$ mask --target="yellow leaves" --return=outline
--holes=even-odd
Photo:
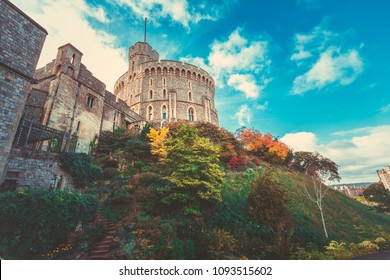
[[[149,135],[148,133],[147,135],[150,141],[151,149],[151,153],[158,156],[160,161],[164,160],[167,156],[167,152],[165,144],[169,131],[169,129],[167,128],[163,128],[159,130],[152,128],[151,127]]]

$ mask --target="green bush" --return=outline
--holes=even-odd
[[[95,195],[85,195],[68,191],[50,191],[39,189],[34,190],[21,190],[18,192],[9,192],[0,194],[0,255],[8,259],[37,259],[46,258],[46,253],[54,249],[57,245],[66,241],[70,232],[74,230],[76,226],[79,222],[86,223],[94,219],[99,203]]]
[[[120,172],[116,169],[118,168],[108,167],[103,170],[102,177],[103,180],[109,180],[120,176]]]
[[[79,187],[84,187],[90,183],[99,180],[102,174],[101,168],[97,166],[92,164],[90,156],[84,153],[71,153],[64,152],[60,153],[61,165],[62,168],[73,176],[75,185]]]
[[[143,172],[145,173],[140,173],[135,175],[133,179],[134,184],[139,186],[144,187],[149,186],[153,184],[157,184],[161,183],[162,180],[161,175],[157,174],[159,173],[147,172]]]

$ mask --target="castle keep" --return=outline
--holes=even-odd
[[[83,53],[71,44],[60,46],[55,58],[40,69],[35,69],[47,32],[7,0],[0,0],[1,43],[0,52],[0,183],[59,188],[72,187],[72,177],[62,170],[57,152],[63,151],[88,153],[102,131],[112,131],[121,127],[137,134],[147,122],[156,127],[162,127],[167,123],[179,120],[208,122],[218,125],[218,116],[214,101],[215,93],[215,83],[212,77],[204,70],[193,65],[171,60],[160,60],[159,54],[146,42],[139,42],[129,48],[129,68],[117,81],[114,88],[114,94],[106,89],[106,85],[92,74],[82,62]]]
[[[218,125],[218,114],[214,104],[215,90],[215,84],[213,78],[204,70],[193,65],[171,60],[160,60],[159,54],[146,42],[138,42],[130,47],[128,56],[129,68],[117,81],[114,88],[114,94],[128,104],[132,110],[141,116],[147,121],[158,127],[162,127],[166,123],[178,120],[199,121],[209,122]]]

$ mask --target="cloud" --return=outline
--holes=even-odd
[[[225,41],[215,40],[210,46],[210,52],[206,60],[199,57],[184,57],[180,60],[200,66],[209,72],[214,78],[218,87],[223,88],[227,85],[231,86],[236,90],[245,94],[246,98],[258,98],[261,92],[270,80],[269,75],[269,69],[271,62],[268,56],[268,42],[264,40],[251,40],[242,35],[243,29],[238,27],[231,33]]]
[[[223,5],[217,5],[218,9],[210,2],[210,9],[204,9],[202,5],[189,4],[187,0],[140,0],[136,1],[130,0],[119,0],[118,3],[125,6],[130,7],[137,17],[148,17],[155,25],[159,25],[158,20],[162,18],[165,19],[171,19],[172,22],[180,24],[188,30],[189,30],[191,24],[195,24],[203,20],[209,20],[214,21],[221,17],[221,14],[226,7],[229,6],[229,1]]]
[[[233,87],[238,90],[244,93],[247,98],[255,99],[258,98],[259,94],[262,90],[265,87],[261,86],[258,86],[253,76],[249,74],[234,74],[232,75],[231,75],[228,81],[228,85]]]
[[[313,65],[311,69],[304,74],[295,78],[291,92],[293,94],[302,94],[305,92],[316,89],[320,89],[327,85],[334,83],[337,83],[341,85],[347,85],[353,82],[356,78],[363,70],[363,63],[359,55],[357,50],[353,49],[348,50],[346,53],[342,53],[339,49],[331,47],[329,48],[321,54],[317,62]]]
[[[246,126],[250,125],[252,117],[252,113],[250,108],[249,108],[247,104],[243,104],[245,105],[240,106],[239,110],[236,112],[233,118],[238,120],[238,124],[241,126]]]
[[[39,10],[36,5],[30,5],[33,1],[18,0],[13,0],[13,2],[48,31],[49,35],[47,37],[37,67],[41,67],[50,62],[56,57],[58,47],[67,43],[71,43],[83,53],[82,63],[99,79],[105,83],[108,90],[112,91],[115,81],[127,70],[127,65],[125,57],[127,52],[119,48],[116,44],[117,38],[107,32],[95,30],[90,26],[88,20],[93,17],[94,19],[104,23],[109,21],[106,13],[102,7],[95,7],[89,6],[84,0],[75,0],[71,1],[63,0],[46,0],[40,3]],[[107,67],[112,65],[116,67]]]
[[[384,106],[379,109],[379,112],[383,114],[388,113],[390,112],[390,104],[388,104]]]
[[[327,143],[321,143],[320,139],[312,132],[302,132],[287,134],[280,140],[296,150],[317,151],[336,162],[340,166],[339,171],[342,178],[343,182],[378,181],[376,170],[382,168],[390,163],[387,155],[390,155],[390,145],[387,144],[390,137],[390,124],[385,126],[365,127],[347,131],[340,131],[333,134],[343,138],[333,140]]]
[[[264,104],[260,104],[256,106],[256,109],[259,110],[263,111],[267,109],[269,103],[267,100]]]
[[[294,35],[294,51],[289,60],[296,62],[298,67],[305,67],[309,66],[308,70],[294,79],[290,94],[303,94],[308,91],[315,90],[319,90],[326,86],[332,84],[344,86],[353,82],[359,74],[363,72],[364,68],[364,64],[358,51],[364,43],[360,43],[358,47],[343,49],[338,46],[345,45],[346,34],[339,34],[318,26],[306,34],[298,33]]]
[[[290,133],[283,136],[280,140],[282,142],[286,144],[295,150],[300,151],[308,151],[312,152],[316,151],[317,143],[317,139],[315,134],[311,132],[299,132],[297,133]]]

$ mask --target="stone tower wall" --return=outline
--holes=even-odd
[[[149,122],[154,123],[158,126],[163,126],[165,122],[170,122],[178,120],[185,120],[204,121],[219,125],[218,116],[214,101],[215,95],[215,84],[213,78],[204,70],[193,65],[171,60],[154,60],[142,63],[124,74],[117,81],[114,88],[114,94],[119,98],[125,101],[134,111],[142,116]],[[190,109],[194,111],[193,119],[190,115]]]
[[[15,135],[26,101],[29,90],[33,81],[33,74],[41,52],[47,31],[40,26],[15,6],[7,0],[0,0],[0,39],[1,37],[0,46],[0,185],[5,177],[6,173],[5,169]]]

